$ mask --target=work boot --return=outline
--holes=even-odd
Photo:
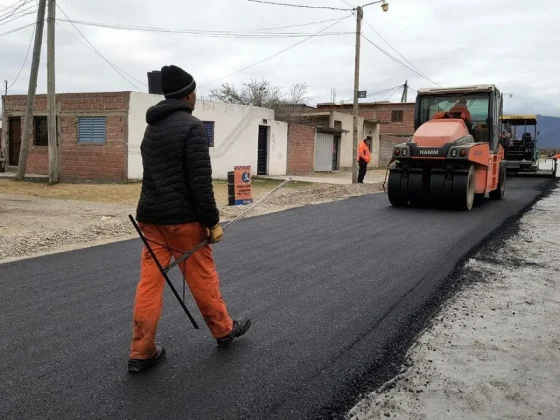
[[[234,339],[240,337],[247,332],[251,325],[250,319],[242,318],[243,319],[233,321],[233,328],[231,332],[227,336],[217,339],[218,347],[225,347],[229,346]]]
[[[129,359],[128,364],[128,369],[129,373],[138,373],[145,370],[155,366],[165,358],[166,354],[165,348],[161,346],[156,346],[156,354],[152,358],[148,359]]]

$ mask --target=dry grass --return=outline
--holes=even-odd
[[[32,196],[44,198],[79,200],[90,202],[130,205],[136,205],[141,191],[141,183],[97,184],[86,184],[62,183],[51,186],[45,183],[33,182],[20,182],[12,180],[2,179],[0,183],[0,193]],[[269,191],[282,181],[254,178],[252,182],[253,188],[253,195],[256,197]],[[227,181],[214,181],[214,189],[217,203],[223,205],[227,204]],[[299,188],[313,185],[308,183],[292,182],[287,185],[288,188]]]

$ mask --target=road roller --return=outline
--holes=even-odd
[[[503,147],[500,143],[501,123],[503,112],[503,96],[495,85],[475,85],[462,87],[419,89],[415,104],[414,123],[415,133],[407,142],[393,146],[392,164],[389,170],[388,187],[388,197],[391,205],[401,207],[411,205],[429,205],[438,203],[459,210],[470,211],[475,202],[488,196],[491,200],[500,200],[504,197],[506,180],[506,170]]]

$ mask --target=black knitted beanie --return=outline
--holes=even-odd
[[[162,92],[167,99],[172,98],[179,99],[189,95],[191,93],[196,89],[196,83],[191,75],[179,67],[173,65],[162,67],[161,71],[162,87]]]

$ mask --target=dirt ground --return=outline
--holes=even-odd
[[[59,184],[52,186],[42,183],[20,182],[3,179],[0,183],[0,263],[28,257],[74,249],[138,237],[128,218],[129,213],[134,215],[141,187],[141,183],[119,184]],[[296,207],[317,204],[364,194],[382,192],[382,184],[339,185],[297,182],[293,181],[277,191],[255,209],[250,211],[245,217],[281,211]],[[248,206],[227,206],[227,183],[218,181],[214,185],[216,200],[220,209],[222,221],[232,220]],[[282,181],[254,178],[252,182],[253,188],[253,198],[255,202],[278,185]]]
[[[496,419],[505,420],[560,419],[560,226],[557,221],[560,210],[560,190],[555,190],[552,195],[542,200],[521,219],[519,233],[505,241],[504,245],[493,252],[481,252],[469,261],[464,275],[467,283],[461,292],[449,301],[411,349],[401,375],[362,401],[348,414],[348,418],[355,420],[390,418],[408,420]]]

